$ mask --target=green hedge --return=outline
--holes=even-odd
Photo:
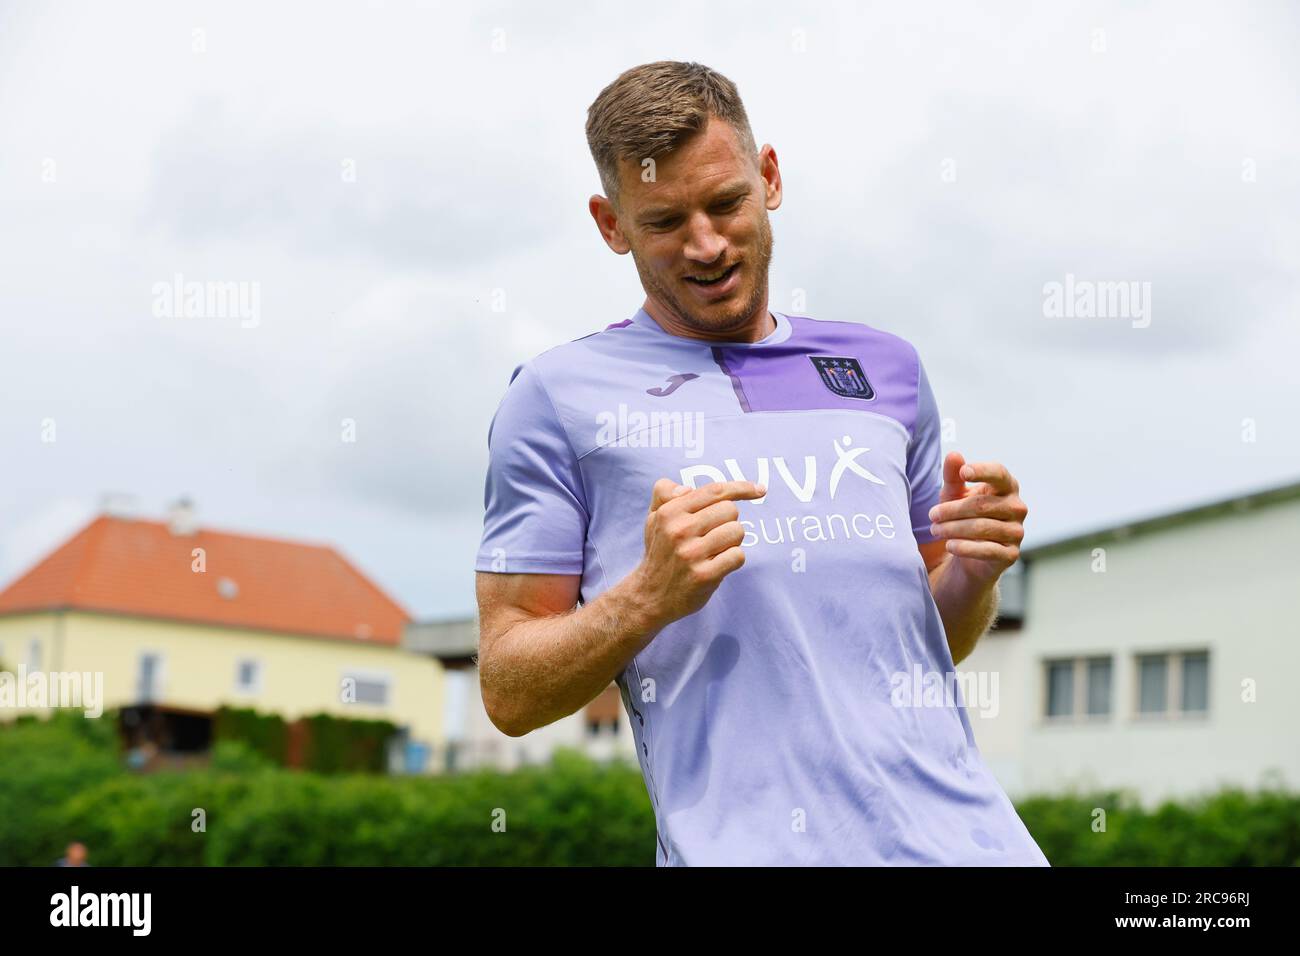
[[[283,765],[286,761],[288,746],[288,726],[281,716],[270,714],[262,714],[252,709],[221,707],[214,713],[212,726],[214,743],[225,741],[238,741],[277,764]]]
[[[0,863],[47,865],[62,856],[68,840],[52,840],[50,835],[64,831],[65,805],[75,793],[93,790],[125,774],[116,750],[114,723],[107,719],[93,720],[62,714],[47,722],[27,714],[8,724],[0,724]]]
[[[1169,801],[1153,809],[1144,809],[1131,794],[1113,793],[1028,798],[1016,805],[1023,821],[1053,865],[1082,866],[1300,866],[1300,795],[1271,786],[1252,792],[1228,788],[1211,795],[1176,803]],[[1105,832],[1094,832],[1092,824],[1098,808],[1105,810]]]
[[[387,766],[386,745],[399,729],[389,721],[342,718],[323,713],[302,718],[306,731],[305,768],[321,773],[367,772],[383,773]],[[287,761],[291,728],[280,716],[247,709],[222,707],[214,714],[213,731],[214,742],[237,742],[282,767]]]
[[[308,731],[305,768],[321,773],[336,773],[364,771],[383,773],[387,767],[386,744],[399,730],[393,723],[380,720],[361,720],[341,718],[326,714],[318,714],[303,719]]]
[[[216,744],[210,769],[137,775],[124,769],[110,721],[61,714],[49,721],[0,726],[0,864],[49,865],[74,838],[86,844],[95,865],[654,865],[654,822],[639,771],[633,764],[598,765],[573,752],[559,752],[549,766],[524,768],[508,774],[482,771],[444,777],[389,777],[366,774],[325,775],[280,769],[251,745],[227,740]],[[1274,787],[1251,793],[1229,790],[1198,800],[1146,810],[1126,795],[1113,793],[1031,798],[1017,805],[1023,819],[1053,865],[1300,865],[1300,795]],[[1097,807],[1106,810],[1105,833],[1092,829]],[[206,830],[194,831],[195,809],[204,811]],[[492,828],[504,812],[504,833]]]

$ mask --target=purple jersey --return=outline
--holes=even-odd
[[[477,571],[581,575],[581,598],[587,602],[629,574],[643,558],[643,530],[653,484],[662,476],[692,486],[734,478],[766,485],[764,499],[738,502],[747,563],[724,580],[704,608],[664,628],[617,678],[656,819],[659,865],[870,865],[874,864],[1047,865],[1046,861],[977,750],[918,543],[932,541],[928,511],[939,499],[942,477],[938,410],[916,350],[902,338],[862,325],[772,313],[778,327],[761,342],[716,345],[666,333],[642,308],[629,320],[546,352],[518,368],[490,428],[485,524]],[[947,694],[912,694],[922,680]]]

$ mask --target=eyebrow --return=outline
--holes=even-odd
[[[735,199],[750,192],[751,186],[747,180],[740,180],[725,185],[717,190],[709,201],[710,205]],[[654,206],[638,215],[637,220],[638,224],[645,224],[660,220],[676,212],[676,207],[670,206]]]

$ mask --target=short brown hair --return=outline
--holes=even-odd
[[[756,153],[755,141],[738,90],[728,78],[705,66],[694,62],[660,61],[631,68],[603,89],[589,108],[585,134],[606,195],[617,207],[619,186],[619,161],[626,159],[638,163],[671,151],[705,128],[712,114],[735,128],[743,146],[751,155]]]

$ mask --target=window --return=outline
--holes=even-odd
[[[1193,653],[1182,656],[1182,711],[1187,712],[1208,712],[1208,652]]]
[[[1139,713],[1162,713],[1166,710],[1167,692],[1167,659],[1164,655],[1140,657],[1138,661],[1139,685],[1139,694],[1138,709]]]
[[[388,683],[379,680],[359,679],[356,685],[356,702],[381,706],[388,704]]]
[[[595,698],[587,704],[583,711],[588,735],[592,737],[598,737],[606,735],[617,736],[618,731],[619,717],[623,710],[623,705],[620,687],[612,682]]]
[[[344,702],[383,707],[389,704],[391,680],[388,675],[371,672],[355,671],[344,673],[345,695],[350,686],[353,694],[344,697]]]
[[[619,719],[616,715],[607,719],[588,717],[586,724],[588,736],[597,737],[604,735],[617,736],[619,727]]]
[[[1206,715],[1209,708],[1209,651],[1194,651],[1139,655],[1137,659],[1138,679],[1136,712],[1139,718],[1152,717],[1170,717]]]
[[[444,733],[447,741],[460,741],[469,737],[469,721],[472,707],[476,704],[481,708],[481,695],[477,695],[477,672],[469,669],[445,670],[444,679]]]
[[[41,671],[42,665],[42,645],[39,639],[33,639],[29,642],[26,669],[29,673]]]
[[[1111,658],[1093,658],[1087,661],[1087,715],[1092,716],[1107,716],[1111,710]]]
[[[240,659],[236,665],[236,676],[235,683],[237,692],[246,695],[254,695],[260,693],[261,687],[261,666],[259,661],[252,659]]]
[[[1082,657],[1046,661],[1046,717],[1054,721],[1070,721],[1085,718],[1106,718],[1111,714],[1112,661],[1110,657]]]
[[[1073,691],[1074,678],[1073,673],[1074,661],[1067,660],[1048,663],[1048,700],[1047,717],[1070,717],[1074,714]]]
[[[1025,562],[1017,561],[1007,569],[998,580],[999,604],[996,620],[993,627],[994,632],[1020,630],[1023,626],[1026,607],[1026,593],[1027,575]]]
[[[149,703],[158,699],[161,688],[161,674],[162,662],[161,655],[154,653],[145,653],[140,656],[137,683],[137,698],[140,703]]]

